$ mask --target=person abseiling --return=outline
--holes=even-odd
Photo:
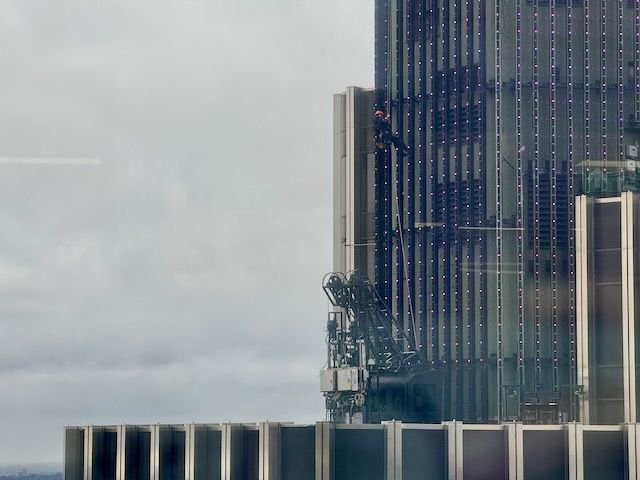
[[[389,116],[385,114],[383,110],[377,109],[374,114],[375,143],[377,148],[383,151],[390,143],[394,145],[399,155],[404,155],[408,154],[408,148],[400,137],[397,132],[393,134],[391,123]]]

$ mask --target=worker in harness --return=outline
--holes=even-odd
[[[392,131],[391,122],[388,116],[386,116],[383,110],[377,109],[374,114],[375,144],[379,150],[384,150],[389,144],[393,144],[397,150],[398,154],[402,156],[407,155],[409,151],[408,147],[404,143],[400,136]]]

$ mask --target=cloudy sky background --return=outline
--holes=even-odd
[[[67,424],[206,422],[274,420],[313,422],[325,414],[316,376],[324,361],[323,331],[327,304],[320,285],[323,274],[331,268],[331,94],[350,84],[370,86],[373,66],[373,6],[368,0],[0,0],[0,42],[3,46],[0,82],[0,157],[19,157],[0,164],[0,464],[62,461],[62,427]],[[74,165],[20,164],[20,158],[100,158],[100,164]]]

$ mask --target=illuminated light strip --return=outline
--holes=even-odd
[[[624,61],[623,57],[624,39],[623,31],[624,15],[623,0],[618,0],[618,43],[617,47],[618,77],[618,112],[617,135],[617,144],[618,156],[617,160],[621,162],[625,159],[624,144]],[[620,162],[620,173],[622,176],[624,169]]]
[[[467,130],[466,145],[466,174],[467,185],[466,192],[467,202],[466,209],[468,215],[466,225],[470,226],[473,218],[474,204],[472,185],[473,185],[473,143],[475,139],[472,135],[472,128],[473,122],[472,116],[473,96],[471,74],[473,66],[473,13],[470,9],[470,0],[465,0],[465,15],[466,23],[465,36],[466,54],[465,61],[467,68],[466,86]],[[474,299],[475,289],[474,276],[473,272],[466,272],[467,324],[467,364],[475,366],[476,354],[475,346],[474,315],[472,308],[475,304]],[[470,408],[469,417],[474,418],[478,415],[475,408],[476,388],[475,368],[471,368],[469,372],[468,386],[469,390],[468,396]],[[472,235],[466,235],[467,247],[466,264],[476,263],[474,254],[475,242],[471,241]]]
[[[374,265],[375,275],[374,286],[378,292],[380,289],[380,274],[381,270],[379,264],[381,249],[380,226],[379,204],[380,174],[379,161],[380,155],[376,150],[374,165],[374,218],[375,232]],[[375,22],[376,26],[375,31],[374,63],[375,67],[375,88],[379,89],[379,77],[380,61],[379,57],[380,41],[380,26],[379,28],[380,19],[381,1],[376,1],[375,6]],[[375,102],[377,102],[377,92],[374,92]]]
[[[450,192],[450,156],[449,152],[450,138],[449,132],[450,112],[450,30],[451,6],[450,2],[443,2],[442,29],[442,40],[443,46],[441,55],[444,77],[442,88],[443,108],[443,120],[444,132],[442,146],[443,169],[442,173],[443,209],[443,220],[446,226],[443,232],[442,239],[443,273],[442,277],[443,285],[442,321],[443,339],[443,358],[442,362],[445,367],[453,360],[452,347],[451,302],[452,298],[451,289],[451,249],[448,244],[451,225],[450,224],[451,203]],[[444,408],[445,416],[451,416],[453,378],[452,374],[453,370],[450,366],[445,372],[444,393]]]
[[[384,220],[385,250],[384,254],[385,290],[385,303],[390,305],[391,295],[390,271],[391,255],[391,234],[390,230],[391,224],[391,212],[390,214],[391,204],[390,200],[391,194],[391,176],[389,155],[385,147],[384,156]],[[391,17],[389,9],[389,2],[386,6],[387,11],[385,17],[385,22],[386,26],[385,31],[385,112],[390,112],[390,75],[389,71],[390,51],[390,21]]]
[[[410,8],[407,17],[408,26],[407,31],[411,34],[407,37],[408,47],[408,91],[409,105],[407,121],[408,129],[407,143],[410,147],[410,154],[408,158],[408,176],[411,185],[407,189],[408,215],[407,220],[408,240],[408,268],[410,273],[409,278],[408,299],[410,322],[410,326],[416,349],[420,343],[419,332],[421,319],[417,319],[415,313],[419,307],[417,299],[419,298],[418,283],[418,272],[419,260],[416,256],[416,240],[417,232],[415,228],[416,212],[416,201],[418,197],[418,185],[416,181],[416,171],[415,164],[417,156],[416,151],[416,132],[420,130],[416,123],[417,118],[416,111],[416,68],[415,45],[417,39],[419,42],[419,33],[415,9]],[[417,244],[421,244],[419,238]]]
[[[377,286],[385,303],[389,305],[390,297],[390,285],[389,281],[390,267],[390,244],[391,240],[390,231],[390,216],[389,212],[390,202],[390,174],[388,157],[389,151],[385,150],[376,154],[382,159],[378,164],[382,163],[382,171],[379,172],[380,185],[378,185],[380,200],[376,209],[379,225],[376,232],[382,237],[379,242],[383,251],[379,253],[378,259],[382,261],[382,266],[376,261],[376,267],[378,270],[378,277],[382,280],[382,285]],[[383,29],[384,35],[383,63],[384,69],[384,97],[383,108],[385,112],[389,112],[389,34],[390,30],[389,23],[390,11],[388,2],[384,0],[381,4],[379,11],[384,9],[384,25]]]
[[[374,171],[374,176],[375,180],[374,187],[374,209],[375,215],[374,219],[375,229],[375,241],[376,245],[374,253],[375,259],[374,265],[375,273],[375,286],[377,291],[381,291],[383,280],[383,270],[380,265],[382,256],[383,246],[383,238],[381,224],[381,215],[380,211],[381,205],[381,191],[383,183],[381,176],[382,175],[380,165],[382,156],[377,150],[375,154]],[[380,25],[383,7],[383,2],[379,0],[375,4],[375,20],[376,24],[375,47],[375,55],[374,62],[376,70],[375,77],[376,89],[380,89],[380,72],[383,60],[380,59],[380,53],[382,41],[382,34]],[[386,92],[386,64],[385,67],[385,80],[384,89]],[[378,103],[377,92],[375,92],[376,97],[374,102]],[[384,16],[386,17],[387,13],[385,8]]]
[[[461,127],[462,123],[461,111],[462,105],[461,79],[460,74],[462,66],[461,60],[462,50],[462,0],[454,0],[454,46],[454,68],[455,80],[454,84],[455,112],[455,145],[454,149],[455,155],[455,169],[454,173],[455,179],[455,222],[454,226],[455,230],[454,242],[455,246],[455,261],[454,265],[455,279],[455,309],[454,313],[456,320],[455,330],[456,396],[456,400],[454,413],[458,419],[463,416],[464,398],[464,371],[461,365],[464,359],[463,298],[463,282],[461,265],[463,252],[463,246],[460,237],[459,225],[461,220],[461,212],[464,208],[462,204],[462,144],[463,140]]]
[[[437,61],[436,57],[437,43],[434,39],[437,33],[437,28],[435,25],[436,11],[434,6],[434,2],[430,2],[430,62],[431,66],[430,71],[430,112],[431,124],[430,147],[430,178],[431,182],[430,195],[430,221],[435,222],[435,212],[437,184],[437,147],[435,139],[437,126],[436,119],[437,106],[436,102],[437,96],[434,72],[437,72]],[[431,251],[430,268],[430,317],[431,321],[430,334],[430,338],[431,366],[435,365],[439,360],[438,324],[437,316],[438,304],[438,288],[439,282],[437,278],[438,260],[437,248],[435,244],[435,231],[431,235],[430,247]]]
[[[413,200],[413,179],[414,175],[413,162],[414,149],[412,148],[410,155],[402,158],[402,168],[406,167],[406,180],[407,184],[405,195],[404,207],[402,215],[406,215],[407,237],[406,246],[407,250],[404,262],[406,285],[406,306],[404,314],[408,320],[406,324],[407,333],[415,339],[416,346],[418,342],[414,328],[415,318],[413,314],[413,292],[415,273],[413,267],[414,263],[413,258],[414,252],[415,218],[413,214],[414,207]],[[414,95],[412,84],[414,75],[413,66],[413,45],[414,39],[411,32],[412,24],[411,7],[407,3],[405,19],[405,33],[407,77],[405,86],[408,100],[406,131],[407,131],[407,144],[413,146],[413,130],[412,126],[414,105]],[[403,132],[399,132],[402,137]]]
[[[558,207],[557,186],[558,165],[556,148],[557,144],[557,87],[556,38],[556,0],[552,0],[550,5],[551,25],[550,33],[551,37],[550,47],[551,85],[550,95],[551,99],[551,219],[551,245],[552,267],[552,381],[554,392],[559,392],[558,334],[558,280],[557,211]]]
[[[447,225],[448,221],[447,212],[448,203],[447,198],[448,186],[447,182],[448,168],[447,156],[445,153],[447,150],[448,129],[447,122],[449,106],[447,102],[446,89],[448,85],[447,78],[448,64],[446,60],[447,55],[444,53],[448,51],[447,38],[448,29],[446,27],[448,9],[445,7],[449,4],[445,1],[440,16],[442,20],[441,28],[442,34],[441,62],[442,60],[442,88],[441,92],[443,101],[442,127],[443,131],[442,139],[442,200],[442,218],[443,224]],[[442,339],[443,357],[442,361],[445,365],[448,358],[447,325],[448,320],[447,316],[448,296],[448,284],[449,272],[447,268],[447,259],[449,255],[446,244],[447,233],[446,227],[442,233],[441,246],[443,255],[442,296]]]
[[[498,421],[502,421],[504,417],[503,407],[502,388],[504,381],[503,360],[502,301],[502,207],[501,163],[502,159],[501,150],[501,32],[501,15],[500,0],[495,5],[496,36],[495,45],[496,58],[495,75],[495,98],[496,120],[496,198],[497,207],[496,214],[497,285],[496,297],[497,303],[497,404]]]
[[[524,343],[525,336],[524,325],[525,321],[524,300],[524,247],[523,243],[524,215],[523,198],[524,200],[523,169],[522,116],[522,0],[516,0],[516,132],[517,188],[517,266],[518,312],[518,334],[517,359],[518,381],[523,388],[525,384]]]
[[[585,145],[584,149],[585,155],[585,160],[583,168],[583,178],[588,178],[590,170],[588,161],[591,159],[590,122],[590,116],[591,112],[590,103],[590,82],[591,78],[590,71],[590,54],[589,47],[590,43],[589,39],[590,33],[590,1],[586,1],[584,5],[584,47],[585,51],[584,72],[584,100],[585,138],[584,136]]]
[[[399,319],[404,328],[406,329],[406,319],[403,308],[404,266],[401,240],[403,235],[401,221],[403,212],[402,207],[403,203],[401,190],[402,186],[402,171],[400,153],[396,153],[396,160],[393,166],[395,169],[395,194],[393,194],[395,201],[395,210],[392,216],[396,222],[395,229],[397,233],[394,244],[395,277],[394,304],[394,312]],[[395,19],[395,52],[396,56],[395,63],[396,70],[395,74],[394,97],[396,104],[396,109],[392,116],[392,119],[397,127],[396,129],[401,134],[399,126],[401,125],[402,97],[401,72],[403,72],[404,66],[402,60],[402,46],[401,39],[403,12],[400,4],[398,4]],[[393,152],[393,146],[389,147]],[[391,152],[391,160],[394,156]]]
[[[424,76],[425,55],[424,48],[426,42],[425,33],[426,31],[424,22],[426,18],[425,12],[421,8],[418,13],[419,17],[418,72],[419,70],[418,87],[420,92],[419,97],[418,126],[418,159],[419,164],[418,168],[419,172],[418,182],[419,186],[418,201],[418,217],[421,222],[426,222],[424,203],[426,195],[425,185],[426,177],[425,163],[426,163],[424,143],[425,139],[426,125],[425,126],[426,117],[424,113],[425,107],[426,96]],[[424,354],[425,330],[424,326],[425,318],[425,303],[426,299],[425,290],[426,262],[426,229],[422,228],[418,231],[418,266],[419,270],[418,289],[418,313],[419,329],[418,336],[419,340],[418,347],[422,355],[426,358]]]
[[[486,65],[483,50],[485,46],[486,34],[484,20],[485,4],[480,2],[474,2],[478,12],[477,20],[478,30],[478,60],[479,64],[478,81],[478,89],[480,96],[478,103],[478,116],[477,120],[479,125],[478,152],[478,187],[480,203],[479,205],[480,215],[479,225],[482,227],[486,213],[485,194],[486,170],[484,163],[486,159],[485,151],[486,147],[484,135],[486,125],[484,113],[486,93],[485,85],[486,81]],[[487,236],[483,233],[480,242],[479,262],[481,266],[479,274],[480,319],[479,327],[481,336],[480,341],[480,366],[485,367],[481,372],[481,402],[484,402],[484,409],[488,408],[488,376],[487,372],[488,348],[488,284],[487,273],[483,272],[482,264],[486,270],[487,248]],[[480,412],[487,418],[486,412]]]
[[[460,127],[459,82],[459,64],[460,38],[459,32],[460,26],[460,20],[458,15],[460,5],[458,0],[454,0],[454,36],[453,41],[454,45],[453,72],[453,94],[455,110],[454,125],[455,138],[454,153],[454,195],[455,199],[454,210],[454,249],[455,253],[454,262],[454,279],[455,287],[454,296],[455,306],[454,310],[455,324],[455,363],[459,364],[462,354],[462,318],[459,306],[461,304],[462,284],[460,262],[462,253],[459,236],[460,203],[461,161],[459,153],[461,148]]]
[[[542,378],[541,353],[541,321],[540,317],[541,303],[540,292],[541,284],[540,261],[540,236],[541,232],[540,227],[540,161],[539,157],[540,137],[540,113],[539,72],[538,68],[539,60],[539,9],[538,0],[535,0],[533,10],[533,26],[534,30],[533,34],[534,48],[533,65],[534,95],[534,183],[533,187],[534,191],[534,266],[535,308],[534,312],[535,324],[535,383],[536,387],[541,384]]]
[[[576,351],[575,299],[575,247],[574,240],[575,218],[574,206],[575,202],[575,196],[573,175],[574,161],[573,151],[574,139],[574,122],[573,118],[574,110],[573,59],[573,2],[570,0],[567,4],[567,32],[568,50],[567,54],[568,82],[568,129],[569,133],[567,157],[568,158],[569,216],[568,234],[569,242],[569,322],[570,326],[569,333],[569,359],[570,381],[575,382],[577,378]],[[576,421],[573,411],[569,421]],[[572,399],[572,404],[575,400],[576,399]]]
[[[416,322],[415,310],[416,288],[416,276],[415,239],[416,235],[415,222],[415,189],[415,117],[415,44],[416,38],[414,12],[412,8],[408,7],[406,17],[406,28],[407,80],[406,85],[409,104],[407,111],[407,143],[410,147],[410,153],[407,157],[407,163],[402,163],[407,167],[406,212],[406,227],[408,234],[406,264],[406,284],[407,292],[406,296],[409,339],[413,337],[413,341],[417,348],[420,342],[418,337],[419,327]]]

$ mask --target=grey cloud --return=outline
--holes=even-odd
[[[236,1],[172,0],[58,0],[5,0],[0,7],[0,41],[3,45],[3,108],[0,114],[0,156],[100,157],[101,166],[0,166],[0,422],[0,463],[61,460],[61,429],[64,424],[283,419],[309,422],[323,417],[322,400],[317,391],[317,372],[324,361],[323,333],[326,305],[319,283],[330,265],[331,94],[350,84],[371,85],[373,9],[369,0],[240,0]]]

